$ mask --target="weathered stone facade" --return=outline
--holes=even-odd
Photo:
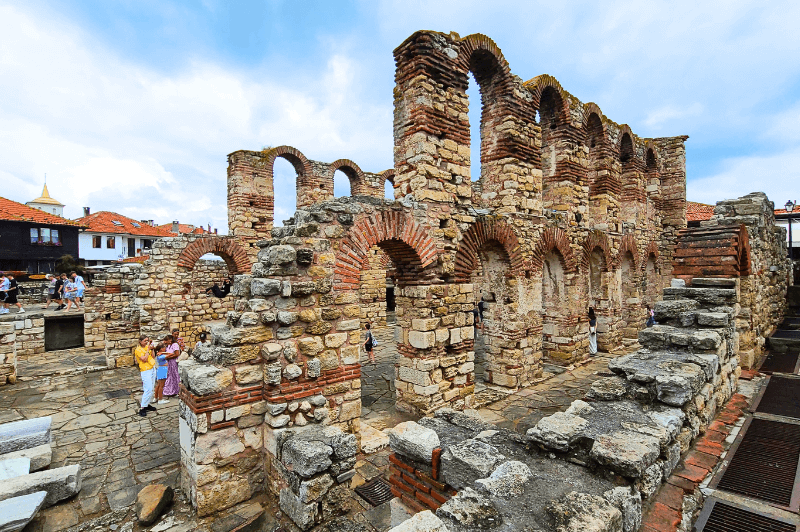
[[[786,307],[787,286],[791,284],[791,266],[787,254],[785,229],[775,226],[774,205],[765,194],[758,192],[737,199],[718,201],[710,220],[702,222],[699,228],[685,229],[679,232],[673,266],[675,275],[691,285],[693,277],[710,277],[739,278],[737,288],[740,292],[740,311],[736,317],[740,346],[740,362],[743,368],[752,368],[763,353],[765,339],[774,331],[783,318]]]
[[[379,173],[363,172],[353,161],[316,162],[289,146],[229,154],[229,232],[254,263],[249,275],[237,275],[234,287],[235,305],[225,324],[213,327],[213,345],[196,354],[196,360],[184,366],[182,426],[188,427],[184,457],[187,486],[197,504],[220,491],[229,459],[216,458],[202,486],[192,473],[199,466],[191,450],[200,438],[216,438],[214,431],[242,430],[239,420],[229,419],[227,411],[265,403],[256,416],[263,416],[265,464],[275,464],[283,432],[319,423],[357,434],[360,424],[360,353],[364,321],[384,323],[387,276],[394,287],[398,360],[395,378],[398,409],[426,415],[443,407],[469,408],[473,401],[475,353],[472,308],[481,297],[486,300],[487,377],[491,384],[516,390],[542,376],[542,357],[565,364],[588,356],[587,307],[597,308],[601,347],[612,350],[635,338],[645,319],[643,302],[654,303],[669,278],[676,231],[686,226],[684,137],[642,139],[606,118],[595,104],[582,104],[548,75],[524,83],[512,75],[499,49],[485,36],[417,32],[396,49],[395,168]],[[274,197],[272,167],[277,156],[287,159],[297,171],[297,213],[281,227],[272,228]],[[470,71],[479,82],[482,98],[481,179],[471,183],[467,87]],[[352,198],[333,198],[333,174],[338,168],[350,178]],[[239,476],[249,486],[261,474],[256,467]],[[385,180],[393,183],[395,200],[383,200]],[[216,508],[234,504],[236,497],[217,501]],[[256,452],[243,447],[244,459]],[[235,491],[246,498],[250,488]]]

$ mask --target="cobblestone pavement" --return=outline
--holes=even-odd
[[[17,362],[17,378],[24,381],[47,376],[71,375],[107,370],[105,355],[102,351],[89,353],[83,348],[76,348],[56,351],[50,351],[40,354],[19,356]]]
[[[263,530],[297,530],[279,511],[274,500],[265,495],[237,506],[212,519],[197,519],[179,493],[179,448],[177,399],[158,407],[158,413],[141,418],[136,414],[142,386],[137,368],[123,368],[69,375],[91,365],[93,358],[79,349],[44,354],[20,361],[22,378],[17,384],[0,387],[0,423],[48,415],[53,417],[53,467],[79,463],[83,471],[83,488],[75,498],[43,511],[25,532],[76,531],[80,530],[129,532],[139,530],[132,507],[139,489],[151,482],[160,482],[173,486],[179,494],[171,509],[153,529],[157,532],[220,532],[228,530],[264,509]],[[599,373],[607,372],[608,357],[602,354],[583,366],[565,371],[537,385],[510,395],[487,388],[477,395],[485,405],[477,411],[483,418],[500,426],[524,432],[544,416],[567,408],[571,401],[584,395]],[[381,430],[414,417],[395,410],[393,381],[396,352],[392,327],[376,328],[375,334],[380,344],[376,349],[377,364],[373,367],[364,360],[362,386],[364,400],[363,420]],[[351,503],[351,519],[382,532],[398,514],[397,506],[373,508],[354,493]],[[388,476],[388,449],[368,456],[359,455],[353,487],[380,475]],[[481,343],[476,344],[476,360],[480,360]],[[68,373],[63,375],[46,375],[50,372]]]

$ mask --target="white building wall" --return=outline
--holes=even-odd
[[[125,234],[95,233],[86,232],[79,234],[79,254],[81,259],[88,261],[115,261],[129,256],[128,249],[128,238],[135,238],[135,246],[132,254],[136,256],[136,250],[140,249],[144,250],[143,240],[148,239],[152,241],[159,239],[158,237],[144,237]],[[93,237],[98,235],[101,236],[101,248],[93,248]],[[107,237],[112,236],[116,239],[114,248],[107,248]]]

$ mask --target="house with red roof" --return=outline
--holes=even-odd
[[[165,224],[156,226],[170,232],[172,236],[178,236],[182,234],[211,234],[211,229],[210,224],[207,230],[200,226],[195,226],[191,224],[183,224],[176,221],[174,221],[170,224]]]
[[[86,230],[80,235],[79,244],[79,256],[86,266],[96,266],[109,265],[115,262],[148,254],[155,240],[166,237],[175,236],[162,228],[154,225],[149,220],[139,221],[114,212],[104,211],[89,213],[89,208],[84,208],[85,216],[77,219],[78,223],[86,226]]]
[[[35,208],[4,198],[0,196],[0,271],[26,271],[30,273],[50,273],[54,272],[56,262],[64,255],[79,256],[79,234],[84,227],[80,221],[74,221],[40,208]],[[46,194],[46,189],[44,195],[53,201],[54,206],[61,205]]]

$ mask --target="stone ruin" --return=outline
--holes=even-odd
[[[416,32],[395,50],[395,168],[378,173],[363,172],[354,161],[316,162],[289,146],[228,155],[228,236],[189,235],[158,241],[145,265],[124,265],[107,270],[87,293],[86,347],[105,351],[109,366],[132,365],[132,349],[140,332],[158,336],[177,326],[191,344],[202,329],[212,332],[213,342],[181,365],[180,434],[183,490],[201,517],[214,514],[265,491],[274,495],[282,508],[303,531],[343,513],[360,444],[362,325],[387,323],[387,285],[393,288],[398,359],[395,373],[396,407],[423,418],[395,428],[391,433],[393,490],[410,508],[424,511],[397,530],[415,530],[418,522],[451,530],[516,529],[524,516],[543,530],[635,530],[645,503],[735,389],[740,365],[750,367],[782,314],[788,271],[783,234],[774,227],[772,205],[762,193],[717,203],[714,217],[699,228],[686,228],[684,137],[643,139],[605,117],[595,103],[583,104],[546,74],[525,82],[512,74],[498,47],[486,36]],[[588,356],[587,307],[597,309],[600,350],[643,348],[609,364],[616,376],[598,381],[587,399],[543,420],[525,436],[502,430],[461,412],[474,406],[475,340],[471,311],[480,298],[486,299],[484,376],[489,385],[512,392],[542,379],[544,361],[567,366]],[[273,164],[278,157],[288,160],[297,172],[297,213],[280,227],[273,227]],[[479,83],[482,103],[480,180],[471,181],[467,86],[470,72]],[[215,277],[236,275],[231,299],[210,300],[199,292]],[[349,176],[351,197],[333,198],[333,178],[337,169]],[[643,331],[644,303],[655,304],[658,326]],[[206,252],[222,256],[225,266],[199,261]],[[393,184],[394,200],[383,199],[385,181]]]
[[[605,117],[596,104],[582,104],[547,74],[524,82],[512,74],[499,49],[485,36],[417,32],[396,49],[395,168],[379,173],[363,172],[353,161],[317,162],[288,146],[229,154],[229,237],[246,241],[254,261],[250,274],[237,275],[233,291],[236,301],[224,324],[212,326],[213,346],[197,350],[193,360],[182,364],[181,438],[184,487],[201,516],[216,512],[267,488],[311,524],[325,517],[325,504],[303,499],[303,481],[284,460],[285,440],[300,431],[338,430],[360,436],[360,349],[363,323],[386,315],[380,292],[388,275],[394,287],[398,360],[396,372],[397,408],[422,416],[444,408],[462,410],[473,405],[475,356],[471,309],[481,297],[487,300],[485,376],[490,384],[513,391],[541,379],[543,360],[569,365],[588,356],[586,309],[597,308],[601,348],[610,351],[634,343],[644,319],[643,302],[654,303],[670,278],[677,232],[686,226],[684,137],[643,139]],[[278,156],[290,161],[297,173],[297,213],[285,225],[273,228],[273,163]],[[470,72],[479,83],[482,97],[481,178],[471,182],[467,86]],[[352,197],[333,198],[334,171],[341,170],[350,178]],[[323,473],[346,484],[348,457],[336,469]],[[393,184],[395,200],[383,199],[385,180]],[[322,440],[323,454],[336,449]]]

